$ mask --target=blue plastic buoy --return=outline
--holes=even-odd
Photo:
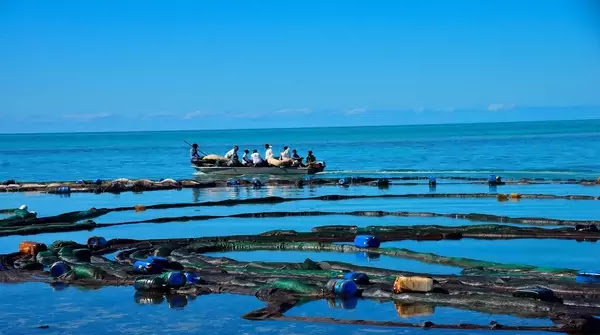
[[[240,181],[236,179],[231,179],[227,181],[227,186],[238,186],[240,185]]]
[[[437,178],[434,176],[430,176],[428,179],[429,186],[430,185],[435,185],[437,182]]]
[[[96,185],[101,185],[102,184],[102,180],[100,179],[96,179],[95,182]]]
[[[184,274],[186,278],[186,283],[189,284],[195,284],[200,282],[201,280],[201,278],[197,273],[193,272],[184,272]]]
[[[146,262],[148,262],[152,264],[156,264],[162,267],[164,267],[168,265],[169,261],[166,257],[156,256],[149,256],[146,258]]]
[[[357,284],[361,284],[361,285],[370,283],[369,282],[369,278],[365,273],[355,272],[350,272],[345,274],[343,278],[347,280],[351,280],[355,282]]]
[[[86,183],[82,180],[78,180],[77,179],[76,184],[80,185]]]
[[[328,290],[337,296],[346,297],[350,297],[355,295],[358,289],[355,282],[351,280],[339,279],[330,279],[326,285],[327,290]]]
[[[87,242],[88,247],[92,248],[92,249],[104,247],[107,245],[107,240],[103,237],[95,236],[93,236],[89,238]]]
[[[261,188],[263,184],[262,183],[259,178],[254,178],[252,181],[253,187],[256,188]]]
[[[71,270],[70,266],[67,264],[63,262],[54,262],[50,267],[50,273],[52,277],[58,277],[66,273]]]
[[[181,287],[185,285],[187,280],[186,276],[183,272],[179,271],[170,271],[172,272],[168,272],[163,275],[165,280],[167,287],[173,288],[177,288]]]
[[[64,194],[69,193],[71,192],[71,188],[68,186],[59,186],[56,191],[58,193]]]
[[[156,274],[162,272],[162,268],[164,268],[159,264],[157,264],[145,261],[136,261],[133,265],[133,272],[135,273],[148,274]]]
[[[580,271],[577,275],[576,278],[576,282],[583,283],[600,283],[600,270],[592,271],[593,270],[586,271],[588,270],[584,271]]]
[[[371,235],[359,235],[355,237],[354,241],[354,245],[359,248],[376,248],[380,246],[380,242],[379,239]]]

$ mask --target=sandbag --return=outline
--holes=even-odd
[[[213,160],[211,161],[220,160],[227,160],[226,158],[215,154],[210,154],[203,157],[202,160]]]
[[[267,161],[269,164],[270,165],[278,167],[283,165],[283,161],[281,161],[277,159],[270,157],[272,158],[268,158]]]

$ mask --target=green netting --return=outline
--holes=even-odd
[[[291,291],[299,294],[306,295],[319,295],[323,293],[323,289],[318,286],[304,283],[298,280],[286,279],[278,279],[268,285],[268,286],[276,288],[283,290]]]

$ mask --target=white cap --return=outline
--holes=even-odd
[[[21,210],[27,210],[28,209],[27,205],[22,205],[18,208]]]

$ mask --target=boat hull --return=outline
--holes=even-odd
[[[232,175],[306,175],[318,173],[323,171],[323,169],[308,168],[298,167],[300,168],[278,167],[214,167],[192,166],[198,171],[205,174]]]

